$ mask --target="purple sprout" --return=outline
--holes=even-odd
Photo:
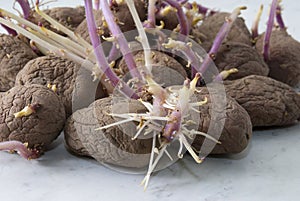
[[[282,8],[278,2],[278,4],[276,8],[276,20],[279,26],[279,28],[284,30],[285,28],[286,30],[286,27],[281,14],[282,12]]]
[[[100,4],[100,0],[95,0],[94,5],[95,10],[99,10]]]
[[[193,8],[193,4],[196,4],[198,11],[199,14],[202,14],[206,16],[210,16],[215,14],[216,13],[218,12],[214,10],[201,5],[202,4],[195,3],[197,2],[191,3],[190,3],[186,1],[183,0],[179,1],[181,0],[177,0],[180,2],[184,2],[182,3],[187,9],[191,9]]]
[[[110,63],[116,61],[119,57],[120,50],[119,49],[117,46],[118,45],[114,42],[107,58],[109,64]]]
[[[142,81],[142,77],[138,70],[132,54],[127,41],[119,26],[117,24],[114,16],[110,9],[108,2],[105,0],[101,1],[100,2],[100,7],[103,13],[103,15],[112,34],[112,36],[116,42],[117,42],[121,52],[122,52],[124,59],[133,78],[137,78]]]
[[[148,18],[144,25],[147,28],[155,28],[156,22],[156,4],[157,0],[149,0],[148,5]]]
[[[265,61],[268,61],[269,59],[269,50],[270,42],[272,31],[274,24],[274,20],[276,12],[276,10],[278,6],[278,0],[273,0],[271,6],[269,17],[267,24],[267,28],[265,34],[263,44],[263,56]]]
[[[0,25],[6,30],[9,35],[16,36],[18,35],[16,31],[3,24]],[[2,17],[0,13],[0,19]]]
[[[16,151],[19,155],[28,160],[32,159],[36,159],[40,157],[40,152],[36,149],[29,149],[28,147],[28,143],[24,143],[17,141],[6,141],[0,143],[0,151],[8,151],[13,152],[11,151]]]
[[[180,26],[180,32],[181,34],[186,36],[189,35],[190,31],[190,26],[188,22],[187,18],[184,12],[182,5],[178,2],[174,0],[164,0],[164,2],[165,2],[177,10],[177,15]]]
[[[208,56],[206,56],[200,68],[199,72],[202,74],[206,71],[212,62],[215,58],[218,51],[223,41],[227,36],[233,24],[237,18],[240,13],[241,10],[245,10],[247,8],[245,7],[239,7],[234,10],[230,16],[225,19],[225,22],[218,33],[208,54]]]
[[[29,3],[28,0],[16,0],[16,2],[18,2],[23,12],[23,16],[26,20],[27,19],[31,16],[30,15],[31,8]]]
[[[119,78],[113,71],[110,67],[105,57],[105,55],[102,47],[100,41],[97,31],[94,16],[92,10],[92,0],[85,0],[85,8],[88,27],[89,32],[95,55],[98,62],[98,64],[102,71],[106,76],[114,87],[120,86],[120,90],[126,95],[131,98],[137,99],[139,98],[137,94],[125,83],[120,80]],[[100,1],[103,2],[105,1]]]

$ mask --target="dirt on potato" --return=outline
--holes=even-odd
[[[66,118],[64,107],[59,98],[55,93],[46,87],[38,85],[28,85],[24,86],[17,86],[12,88],[8,91],[5,94],[0,100],[1,105],[0,110],[1,117],[0,120],[0,128],[1,132],[0,137],[0,141],[18,140],[24,143],[27,142],[30,148],[36,148],[43,150],[57,138],[63,128]],[[28,116],[15,117],[15,113],[22,111],[27,106],[35,108],[33,113]]]
[[[293,87],[300,83],[300,56],[299,58],[300,50],[300,43],[294,39],[285,30],[281,30],[277,29],[272,31],[269,50],[269,60],[266,61],[270,69],[269,75],[270,77],[285,83]],[[262,53],[263,48],[264,34],[263,34],[258,37],[256,44],[256,48],[259,53]]]
[[[238,69],[238,72],[230,75],[227,79],[232,80],[241,78],[250,75],[258,75],[267,76],[269,73],[269,67],[264,61],[261,55],[256,50],[249,46],[241,43],[233,42],[229,42],[222,44],[214,61],[216,65],[220,72],[224,70],[228,70],[234,68]]]
[[[85,10],[83,6],[80,6],[75,8],[69,7],[57,7],[43,10],[43,13],[44,12],[52,18],[54,19],[64,26],[73,31],[78,27],[85,18]],[[35,12],[31,12],[31,14],[29,18],[30,21],[36,24],[41,24],[46,28],[57,33],[61,35],[66,36],[64,33],[58,30],[54,27],[47,21]]]
[[[152,145],[152,139],[140,139],[132,140],[133,135],[136,131],[136,124],[132,123],[132,122],[102,130],[95,130],[99,127],[113,123],[120,120],[107,114],[112,112],[112,105],[114,107],[113,111],[114,111],[120,114],[128,112],[135,112],[139,113],[146,112],[146,108],[139,102],[134,100],[113,104],[111,98],[104,98],[96,101],[87,108],[76,111],[67,121],[64,132],[65,136],[66,146],[69,151],[78,155],[92,157],[99,161],[115,165],[119,165],[125,167],[133,167],[137,168],[146,166],[148,163]]]
[[[288,85],[270,78],[262,76],[252,75],[244,78],[232,81],[225,81],[225,86],[227,94],[234,98],[248,113],[250,115],[252,124],[255,127],[278,126],[284,126],[294,124],[300,117],[300,95],[297,93]]]
[[[157,51],[152,51],[152,72],[154,80],[158,83],[163,85],[165,87],[173,85],[180,85],[183,83],[187,76],[187,74],[185,70],[181,64],[172,57],[164,53]],[[140,68],[145,66],[144,52],[142,51],[137,51],[139,52],[135,52],[134,57],[137,67]],[[123,75],[127,74],[129,71],[126,63],[124,58],[122,58],[119,63],[117,67],[121,70]]]
[[[3,34],[0,34],[0,91],[6,91],[13,87],[15,83],[15,79],[18,72],[25,66],[27,62],[37,57],[37,56],[29,46],[24,42],[16,37],[11,36]]]
[[[215,142],[208,140],[204,143],[205,138],[203,136],[197,135],[192,145],[198,152],[201,147],[201,153],[205,155],[206,154],[233,154],[242,152],[248,145],[250,141],[252,134],[252,126],[250,118],[248,114],[245,109],[238,104],[233,98],[227,96],[226,101],[225,112],[222,110],[225,108],[219,108],[218,103],[212,104],[212,101],[216,101],[219,99],[223,99],[216,88],[209,89],[202,87],[198,90],[201,90],[200,93],[196,93],[197,100],[202,100],[206,97],[208,98],[208,102],[199,108],[200,114],[199,131],[206,133],[218,139],[222,144],[216,144],[212,151],[208,153],[204,153],[207,151],[206,150],[210,151],[210,147],[214,145]],[[220,122],[224,121],[224,128],[220,128]],[[221,129],[222,132],[220,137],[216,136]]]
[[[107,96],[102,87],[102,86],[98,80],[93,81],[93,77],[90,71],[85,69],[79,65],[67,59],[51,55],[48,56],[40,57],[33,60],[29,62],[18,74],[16,78],[16,86],[22,85],[35,84],[39,84],[47,87],[50,83],[50,88],[55,86],[57,95],[61,98],[66,110],[67,116],[71,115],[73,111],[86,107],[95,100],[103,97]]]

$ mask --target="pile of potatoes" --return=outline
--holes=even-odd
[[[101,131],[95,131],[96,127],[117,121],[107,114],[112,108],[112,98],[98,80],[94,81],[90,72],[72,61],[55,55],[42,55],[32,50],[27,41],[18,36],[0,34],[0,126],[1,130],[0,141],[16,140],[29,143],[30,148],[38,148],[42,151],[47,151],[47,147],[64,131],[66,148],[71,152],[77,155],[91,157],[112,164],[128,167],[143,167],[147,164],[152,140],[146,139],[138,139],[134,141],[117,126]],[[263,128],[294,125],[300,118],[300,95],[293,89],[300,81],[300,63],[298,55],[300,51],[300,43],[292,38],[285,30],[274,30],[271,37],[270,52],[270,60],[265,62],[261,54],[263,34],[260,35],[254,43],[242,17],[239,17],[234,23],[228,35],[216,55],[215,64],[220,71],[237,68],[238,72],[229,76],[227,80],[223,83],[227,94],[226,111],[219,119],[211,119],[212,113],[219,112],[218,108],[212,107],[212,101],[210,96],[214,91],[209,92],[205,86],[201,86],[196,94],[198,100],[208,97],[208,103],[202,106],[199,115],[200,121],[198,130],[213,135],[214,129],[207,131],[211,122],[217,122],[223,119],[225,123],[219,140],[222,144],[217,144],[210,154],[230,154],[242,152],[248,145],[251,139],[253,128]],[[207,17],[199,24],[193,26],[190,33],[192,39],[201,43],[202,47],[208,52],[211,47],[214,39],[229,13],[218,12]],[[56,8],[46,9],[48,14],[90,42],[86,20],[84,16],[84,7],[76,8]],[[185,78],[189,76],[189,70],[183,62],[168,54],[157,51],[153,51],[154,68],[153,73],[158,82],[162,82],[165,68],[169,68],[179,73],[183,79],[175,77],[173,82],[167,85],[182,84]],[[123,33],[136,28],[126,5],[115,2],[111,7]],[[173,29],[177,27],[178,22],[174,13],[170,12],[168,16],[162,16],[156,21],[164,20],[166,28]],[[142,0],[134,0],[141,20],[147,20],[147,3]],[[103,30],[103,36],[109,37],[109,31],[103,25],[102,12],[99,10],[94,12],[98,28]],[[145,112],[146,108],[137,101],[130,101],[130,112]],[[122,74],[127,72],[126,64],[122,58],[116,61],[115,69]],[[39,106],[29,115],[15,116],[27,106]],[[205,138],[198,135],[192,145],[196,150],[200,150]],[[143,56],[143,52],[135,52],[134,56],[138,66],[144,63],[138,63]],[[37,23],[44,21],[33,12],[30,21]],[[51,29],[63,35],[48,24],[43,22],[47,28]],[[74,104],[77,100],[87,99],[82,104]],[[120,102],[118,107],[122,110],[123,106]],[[132,159],[132,153],[137,157]]]

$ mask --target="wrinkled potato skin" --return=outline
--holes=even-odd
[[[269,77],[278,80],[287,84],[294,87],[300,82],[300,56],[299,58],[300,50],[300,43],[294,39],[284,30],[274,30],[271,35],[270,46],[269,50],[270,54],[269,60],[265,62],[269,65],[270,70]],[[263,49],[264,34],[259,36],[259,37],[256,43],[256,47],[257,51],[261,53]]]
[[[261,76],[252,75],[238,80],[230,81],[226,81],[225,86],[227,94],[234,98],[248,113],[251,117],[251,121],[254,127],[277,126],[283,126],[293,124],[300,118],[300,95],[295,92],[291,87],[283,83],[267,77]]]
[[[57,89],[57,93],[61,98],[64,105],[66,109],[67,116],[70,116],[75,109],[80,109],[87,106],[96,99],[98,99],[106,96],[106,93],[100,88],[96,91],[96,86],[97,84],[101,85],[98,80],[94,82],[90,72],[79,65],[67,59],[51,55],[48,56],[40,57],[30,61],[18,74],[16,80],[16,86],[22,85],[35,84],[39,84],[45,86],[49,84],[56,85]],[[95,94],[93,94],[92,100],[79,108],[73,108],[73,105],[75,98],[82,96],[86,93],[86,99],[90,98],[87,92],[95,88]]]
[[[85,18],[85,11],[84,7],[80,6],[75,8],[69,7],[59,7],[48,9],[43,10],[45,13],[57,21],[64,26],[73,31],[76,29]],[[29,19],[32,22],[36,24],[41,23],[44,27],[61,35],[66,36],[63,32],[59,31],[52,26],[49,22],[44,19],[39,15],[35,12],[31,12],[31,15]]]
[[[151,150],[152,139],[146,139],[144,140],[140,139],[132,140],[131,136],[127,135],[117,126],[106,129],[102,131],[95,131],[96,128],[116,122],[116,119],[106,114],[112,111],[112,98],[104,98],[96,101],[87,108],[75,112],[68,120],[64,130],[67,149],[78,155],[92,157],[99,161],[111,164],[127,167],[143,167],[147,165],[149,161],[149,154]],[[143,105],[137,101],[133,101],[129,103],[129,112],[145,112],[146,110]],[[114,110],[121,114],[125,112],[124,106],[128,106],[121,103],[114,104]],[[130,129],[125,133],[131,132],[132,135],[135,130],[137,125],[131,123],[130,128],[126,128],[129,124],[122,124],[122,128]]]
[[[248,76],[249,75],[256,75],[267,76],[269,73],[269,67],[264,61],[262,57],[256,50],[249,46],[241,43],[231,42],[222,45],[217,53],[216,60],[214,61],[216,65],[220,72],[224,70],[228,70],[232,68],[237,68],[238,72],[230,75],[227,79],[229,80],[233,80]]]
[[[27,44],[15,37],[3,34],[0,34],[0,91],[6,91],[13,87],[15,83],[15,79],[18,72],[25,66],[27,62],[37,57],[37,56]]]
[[[219,122],[225,120],[224,127],[220,136],[219,140],[222,144],[216,144],[211,153],[205,153],[205,147],[213,146],[214,142],[208,140],[204,147],[201,147],[204,141],[204,137],[197,135],[192,145],[196,150],[200,150],[200,146],[202,154],[233,154],[242,152],[248,145],[250,141],[252,134],[252,126],[250,118],[245,109],[240,106],[235,100],[228,96],[227,95],[225,108],[226,112],[224,114],[222,113],[224,108],[212,107],[212,100],[216,100],[220,98],[225,98],[219,95],[216,90],[212,89],[208,92],[207,88],[200,87],[201,92],[196,94],[196,96],[199,101],[204,99],[206,97],[208,98],[208,102],[202,106],[199,107],[200,113],[199,131],[206,133],[212,136],[218,135],[218,131]],[[212,119],[212,114],[213,112],[217,113],[216,119]],[[209,133],[207,132],[211,123],[212,127]],[[213,98],[210,96],[213,95]]]
[[[51,142],[57,138],[63,128],[66,119],[64,107],[59,98],[54,92],[45,87],[38,85],[28,85],[26,86],[20,86],[14,87],[5,93],[5,94],[0,100],[1,105],[0,110],[1,117],[0,120],[0,128],[1,132],[0,137],[0,141],[16,140],[24,143],[28,142],[30,148],[40,147],[42,150],[46,147],[51,144]],[[21,111],[26,106],[30,104],[40,104],[40,108],[34,113],[26,117],[16,118],[14,117],[14,113]]]

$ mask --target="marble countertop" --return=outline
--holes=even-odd
[[[226,158],[207,158],[203,164],[197,165],[190,156],[186,156],[168,168],[154,174],[150,181],[150,185],[145,193],[139,184],[144,176],[120,173],[102,166],[93,160],[81,159],[69,154],[65,149],[61,137],[56,143],[57,147],[38,160],[26,161],[17,156],[6,153],[0,153],[0,178],[1,200],[10,201],[21,200],[42,201],[80,201],[84,200],[117,201],[153,201],[157,200],[172,201],[186,200],[213,201],[247,201],[260,200],[267,201],[298,200],[300,183],[300,156],[300,124],[291,127],[261,131],[255,131],[252,142],[247,150],[242,154]]]
[[[0,152],[0,189],[1,200],[6,201],[26,200],[35,201],[78,201],[87,200],[92,201],[96,200],[105,201],[142,201],[167,200],[177,201],[182,200],[217,201],[245,201],[262,200],[266,201],[299,200],[300,171],[300,123],[291,127],[272,129],[254,132],[252,141],[248,149],[244,153],[234,156],[229,156],[225,158],[207,158],[203,164],[199,165],[195,163],[191,157],[187,156],[166,169],[155,173],[151,179],[149,187],[145,193],[139,184],[145,175],[125,174],[109,169],[90,159],[77,158],[66,151],[63,144],[62,136],[54,144],[55,148],[50,151],[38,160],[26,161],[16,155]],[[209,6],[214,5],[215,8],[222,8],[229,11],[239,5],[247,5],[249,9],[242,14],[248,19],[246,24],[250,25],[261,1],[267,7],[271,1],[245,0],[241,1],[233,0],[229,3],[221,0],[205,0],[201,3]],[[300,40],[300,30],[296,31],[297,23],[295,17],[300,15],[300,3],[294,0],[283,1],[285,10],[284,18],[289,20],[287,24],[290,32],[296,39]],[[81,0],[60,0],[53,5],[73,5],[82,4]],[[12,2],[1,0],[1,7],[6,9],[12,7]],[[265,27],[265,23],[261,23],[261,30]]]

